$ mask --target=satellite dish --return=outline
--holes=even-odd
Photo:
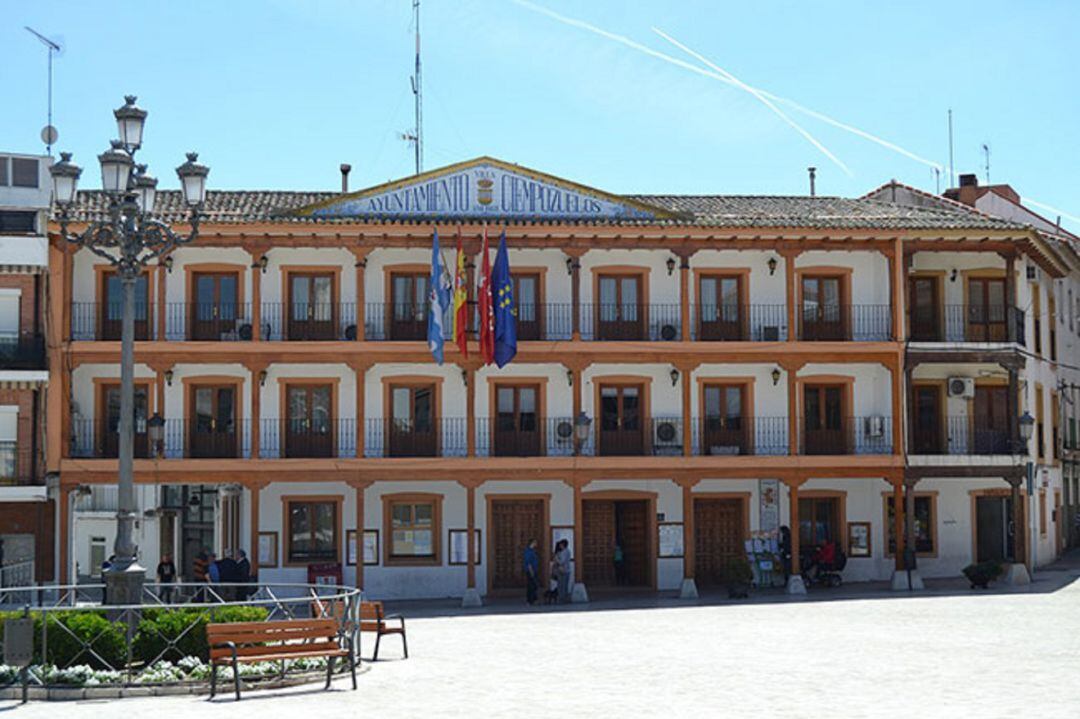
[[[59,136],[58,131],[53,125],[47,125],[42,128],[40,135],[42,142],[47,145],[52,145],[56,143]]]

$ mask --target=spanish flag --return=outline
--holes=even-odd
[[[468,357],[467,344],[468,310],[468,294],[467,275],[465,267],[465,255],[463,251],[461,234],[459,230],[457,241],[457,253],[455,267],[453,303],[453,333],[455,342],[464,357]]]

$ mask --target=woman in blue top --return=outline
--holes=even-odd
[[[526,579],[526,596],[527,604],[534,605],[537,600],[538,590],[540,579],[539,575],[540,565],[540,559],[536,549],[538,542],[534,539],[530,539],[524,551],[523,560],[523,568]]]

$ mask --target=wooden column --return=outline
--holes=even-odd
[[[365,399],[366,393],[366,373],[368,366],[364,364],[353,364],[355,387],[355,410],[356,454],[357,458],[363,458],[365,453],[366,423]]]
[[[680,310],[681,340],[685,342],[689,342],[691,338],[690,284],[690,263],[689,265],[690,253],[680,253]]]
[[[904,569],[903,556],[905,544],[905,526],[904,521],[905,509],[904,488],[903,477],[893,480],[893,497],[892,501],[894,510],[894,532],[895,540],[894,565],[897,570]]]
[[[47,343],[48,351],[46,356],[49,370],[49,386],[52,390],[46,392],[45,448],[46,452],[46,471],[59,471],[60,459],[68,453],[71,435],[69,428],[70,403],[65,381],[69,374],[65,366],[66,341],[70,336],[69,313],[70,303],[66,301],[66,284],[71,278],[64,272],[69,265],[69,255],[62,249],[51,245],[48,249],[49,266],[48,271],[48,282],[51,290],[48,297],[47,318],[61,318],[61,322],[46,322]]]
[[[164,341],[166,337],[166,267],[159,260],[157,267],[157,283],[156,336],[157,341]]]
[[[571,425],[574,430],[572,441],[575,455],[581,454],[582,446],[582,442],[577,438],[576,423],[578,417],[582,411],[583,403],[583,370],[582,365],[576,363],[568,367],[571,373],[572,410]]]
[[[890,368],[892,395],[892,435],[893,445],[892,449],[894,455],[902,455],[904,446],[904,435],[903,378],[900,369],[904,357],[898,352],[896,364]]]
[[[906,425],[907,434],[906,451],[913,454],[914,447],[915,427],[914,429],[916,396],[913,381],[913,365],[909,363],[905,363],[904,375],[906,387],[907,402]]]
[[[691,401],[692,375],[693,367],[686,365],[680,367],[680,380],[682,384],[682,433],[683,455],[688,457],[692,455],[693,443],[695,436],[691,413],[692,405]]]
[[[250,505],[249,562],[251,566],[251,575],[253,579],[257,577],[259,569],[259,541],[260,519],[260,492],[262,487],[262,483],[252,483],[248,488],[250,492]]]
[[[476,588],[475,524],[475,502],[476,486],[474,482],[469,482],[466,484],[467,506],[467,588],[472,589]]]
[[[891,336],[897,341],[901,342],[905,341],[906,333],[904,318],[904,301],[906,294],[907,275],[903,255],[902,241],[897,238],[891,251],[887,253],[890,280],[891,298],[891,317],[892,331]]]
[[[1027,535],[1023,497],[1020,490],[1022,479],[1010,480],[1011,490],[1011,497],[1013,512],[1014,541],[1013,562],[1027,564],[1026,541]]]
[[[362,342],[366,340],[366,297],[365,278],[367,262],[367,258],[370,248],[353,248],[353,253],[356,258],[355,267],[356,279],[356,305],[355,318],[357,330],[356,335],[356,340]],[[384,289],[389,294],[389,288]]]
[[[787,341],[794,341],[798,338],[796,276],[795,261],[800,252],[792,250],[786,250],[781,252],[785,262],[786,301],[787,313]]]
[[[355,578],[355,586],[359,589],[363,589],[364,574],[363,541],[365,526],[365,491],[373,482],[369,480],[350,480],[346,483],[354,489],[355,495],[356,553]],[[346,546],[346,557],[348,550]]]
[[[251,272],[252,303],[250,316],[252,325],[252,337],[254,341],[258,341],[262,339],[261,303],[261,283],[262,271],[258,264],[258,260],[261,255],[257,256],[255,251],[251,251],[253,260]]]
[[[261,393],[262,387],[260,383],[259,375],[264,366],[250,365],[251,385],[251,433],[250,446],[252,459],[260,458],[261,436]]]
[[[1019,429],[1019,389],[1018,370],[1014,367],[1007,367],[1008,385],[1006,401],[1007,425],[1009,429],[1009,438],[1015,453],[1027,454],[1028,450],[1020,436]]]
[[[1016,311],[1016,289],[1015,262],[1015,254],[1010,252],[1005,256],[1006,272],[1005,280],[1007,339],[1011,342],[1022,342],[1025,338],[1017,336],[1017,324],[1015,316]]]
[[[583,573],[582,569],[584,565],[583,554],[583,512],[582,483],[574,480],[573,485],[574,515],[574,533],[573,566],[574,583],[583,583]]]
[[[581,311],[580,290],[580,260],[581,254],[578,252],[567,252],[570,263],[572,305],[571,312],[572,341],[580,341],[581,337],[580,320]]]
[[[73,266],[74,250],[70,247],[65,247],[57,250],[62,256],[59,263],[54,264],[55,260],[53,256],[52,248],[50,248],[50,286],[63,288],[61,292],[53,294],[61,303],[61,311],[54,316],[62,318],[61,331],[63,340],[70,341],[72,337],[73,287]],[[60,270],[60,277],[56,277],[53,268]]]
[[[69,583],[70,563],[70,525],[71,519],[70,502],[71,486],[61,485],[59,489],[59,564],[58,581],[61,585]]]
[[[467,457],[476,457],[476,428],[475,424],[476,420],[475,405],[475,369],[471,367],[463,368],[466,394],[466,419]]]
[[[788,395],[788,421],[789,443],[789,456],[797,456],[799,452],[799,427],[797,385],[797,369],[795,365],[789,364],[784,367],[787,375]]]
[[[915,487],[919,478],[910,478],[904,477],[905,504],[904,517],[904,541],[903,545],[905,548],[909,547],[916,549],[914,534],[914,517]]]
[[[796,576],[801,573],[800,550],[800,529],[798,488],[806,480],[800,479],[785,480],[789,488],[789,526],[791,541],[791,575]]]
[[[695,549],[696,551],[693,496],[692,489],[697,483],[698,479],[685,479],[678,482],[681,486],[682,490],[683,519],[684,531],[684,579],[695,579],[696,563]]]

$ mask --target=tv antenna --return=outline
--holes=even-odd
[[[985,166],[985,172],[986,184],[990,186],[990,161],[991,149],[989,143],[983,143],[981,146],[984,154]]]
[[[51,146],[58,140],[58,132],[52,123],[52,66],[54,53],[59,54],[62,50],[61,45],[28,26],[23,27],[32,34],[43,44],[47,47],[48,57],[47,118],[47,125],[41,130],[41,139],[47,146],[47,154],[51,155]]]
[[[410,78],[411,87],[414,97],[415,126],[413,130],[401,133],[400,138],[413,145],[415,158],[415,172],[418,176],[422,171],[423,162],[422,107],[422,82],[421,59],[420,20],[420,0],[412,0],[413,16],[413,22],[415,29],[415,68],[414,73]]]

